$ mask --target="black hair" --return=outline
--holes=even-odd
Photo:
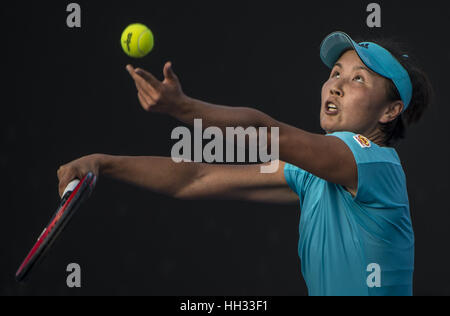
[[[380,123],[380,129],[385,135],[384,144],[387,146],[393,146],[406,137],[406,128],[413,124],[418,123],[423,116],[426,109],[430,107],[433,100],[434,91],[430,80],[426,73],[419,67],[417,62],[410,52],[405,48],[405,44],[393,38],[378,38],[374,39],[359,40],[356,42],[373,42],[387,49],[400,63],[408,71],[413,87],[413,92],[411,101],[407,110],[392,121],[388,123]],[[401,100],[398,90],[391,80],[387,80],[387,101],[390,102]]]

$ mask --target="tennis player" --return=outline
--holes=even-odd
[[[310,133],[278,121],[255,109],[220,106],[206,103],[186,96],[170,62],[164,66],[164,81],[159,81],[150,73],[128,65],[127,69],[136,84],[141,105],[147,111],[165,113],[187,124],[193,124],[194,119],[202,119],[205,127],[279,127],[280,167],[277,173],[265,174],[260,172],[262,165],[235,166],[194,163],[174,163],[171,158],[153,157],[122,157],[97,154],[85,157],[61,167],[58,172],[61,192],[73,178],[80,178],[88,172],[112,177],[179,199],[229,199],[273,203],[297,203],[301,210],[299,252],[303,274],[310,296],[376,296],[380,295],[409,296],[413,294],[414,248],[414,234],[411,221],[406,179],[400,158],[392,145],[404,137],[406,126],[418,121],[430,102],[432,89],[427,77],[394,43],[368,42],[357,43],[345,33],[335,32],[326,37],[321,46],[320,55],[325,65],[331,69],[331,74],[323,85],[320,118],[324,135]]]

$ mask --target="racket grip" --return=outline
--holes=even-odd
[[[75,189],[80,182],[80,180],[76,179],[69,183],[64,192],[62,196],[63,197],[67,194],[65,193],[71,192]]]

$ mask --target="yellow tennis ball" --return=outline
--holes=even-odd
[[[153,50],[154,44],[154,38],[153,34],[150,29],[146,26],[140,23],[136,23],[130,25],[123,31],[121,39],[121,44],[124,51],[128,56],[135,58],[141,58],[145,56]]]

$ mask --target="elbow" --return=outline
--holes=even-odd
[[[173,192],[171,192],[170,197],[174,199],[184,201],[193,200],[193,196],[189,194],[188,190],[187,190],[184,188],[180,189],[179,189]]]
[[[188,201],[201,200],[204,196],[199,192],[197,192],[193,190],[190,188],[185,188],[178,191],[171,195],[172,198],[177,200],[184,201]]]
[[[188,201],[200,199],[205,190],[206,189],[202,189],[202,183],[204,183],[204,179],[206,174],[206,171],[203,164],[195,164],[195,171],[190,173],[187,177],[186,181],[182,181],[175,189],[171,190],[170,195],[173,199],[182,200]]]

